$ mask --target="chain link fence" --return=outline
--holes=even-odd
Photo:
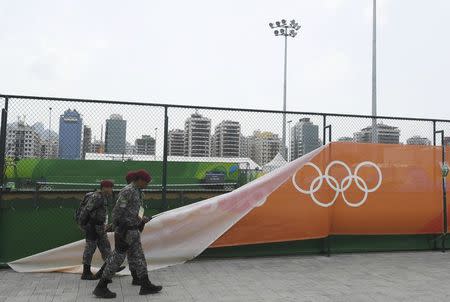
[[[145,192],[144,205],[148,216],[215,196],[235,189],[329,142],[431,145],[450,144],[450,120],[442,120],[363,116],[204,107],[56,98],[0,95],[1,118],[0,145],[1,192],[0,209],[0,236],[7,244],[0,245],[0,264],[24,256],[79,239],[81,235],[73,220],[73,214],[86,192],[96,189],[102,179],[113,179],[116,192],[126,185],[125,175],[129,170],[148,169],[154,180]]]
[[[153,179],[148,191],[230,191],[289,161],[293,160],[330,141],[335,142],[430,145],[450,144],[450,121],[440,120],[366,116],[250,110],[105,101],[17,96],[0,96],[0,106],[4,107],[1,138],[1,163],[4,173],[1,187],[5,190],[26,191],[84,191],[96,188],[101,179],[113,179],[119,189],[126,184],[124,177],[127,171],[142,168],[152,171]],[[443,129],[443,136],[438,138],[435,132]]]

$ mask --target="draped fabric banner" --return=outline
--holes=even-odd
[[[156,216],[146,225],[142,235],[142,244],[150,270],[156,269],[185,262],[194,258],[207,248],[229,229],[255,208],[263,206],[269,195],[289,180],[296,171],[312,160],[327,147],[322,147],[270,173],[232,192],[179,208],[165,212]],[[81,260],[85,242],[81,240],[76,242],[11,262],[9,266],[19,272],[65,272],[80,273],[82,269]],[[102,263],[97,251],[93,263],[98,266]],[[113,247],[113,236],[109,233],[109,238]]]

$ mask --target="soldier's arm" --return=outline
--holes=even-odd
[[[122,224],[126,226],[136,226],[140,224],[141,220],[138,214],[139,209],[138,208],[136,213],[136,209],[133,209],[132,204],[132,200],[130,199],[134,198],[132,192],[126,193],[128,194],[120,194],[117,203],[118,203],[118,207],[117,212],[118,219],[121,223]]]
[[[97,214],[98,209],[102,206],[103,200],[98,196],[94,196],[91,201],[87,204],[87,207],[86,207],[90,214],[90,218],[92,223],[95,224],[101,224],[104,222],[102,221],[98,221],[96,220]]]
[[[86,205],[81,209],[80,218],[81,225],[85,225],[89,222],[90,216],[90,212],[89,207],[92,202],[92,196],[89,196]]]

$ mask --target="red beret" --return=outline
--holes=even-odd
[[[129,171],[126,176],[125,178],[128,184],[132,182],[135,178],[135,173],[137,172],[133,171]]]
[[[151,175],[146,171],[146,170],[142,169],[137,171],[134,173],[134,180],[142,179],[143,180],[148,183],[150,183],[152,179]]]
[[[111,189],[114,185],[114,183],[110,180],[102,180],[100,184],[100,186],[101,188],[106,187],[111,187]]]

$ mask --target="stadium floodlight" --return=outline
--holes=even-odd
[[[285,43],[284,62],[284,75],[283,98],[283,111],[286,112],[286,102],[287,80],[287,38],[290,37],[294,38],[297,34],[301,27],[294,19],[288,22],[284,18],[280,21],[276,21],[274,26],[274,23],[269,23],[269,28],[274,29],[274,36],[284,36]],[[282,137],[282,141],[281,152],[284,159],[287,159],[286,148],[286,115],[287,114],[283,113],[283,119],[282,126],[283,124]]]

